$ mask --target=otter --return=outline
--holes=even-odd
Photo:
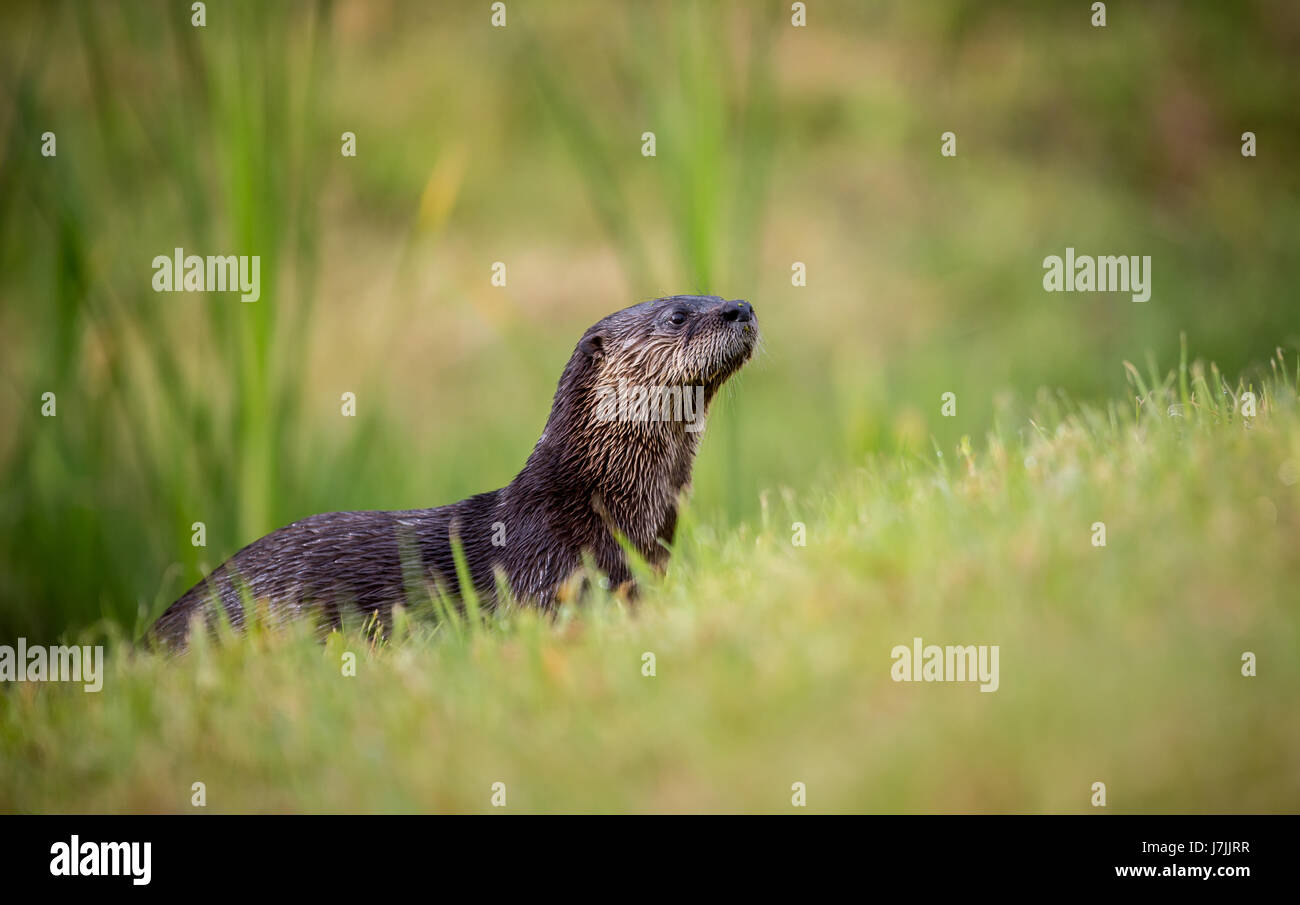
[[[273,622],[313,612],[335,626],[344,606],[388,624],[394,605],[405,603],[412,586],[436,587],[454,599],[461,598],[454,549],[457,543],[478,599],[495,606],[498,572],[519,603],[552,609],[587,555],[613,586],[635,590],[622,542],[657,570],[665,568],[676,527],[678,502],[689,483],[707,409],[720,387],[750,359],[759,337],[756,314],[749,302],[710,296],[679,295],[636,304],[604,317],[584,333],[561,375],[546,426],[522,470],[506,487],[432,509],[324,513],[299,520],[246,546],[168,607],[145,636],[151,643],[183,648],[192,624],[202,617],[210,631],[223,615],[237,631],[245,625],[244,599],[256,602]]]

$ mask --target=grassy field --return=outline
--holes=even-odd
[[[1026,411],[1006,400],[988,437],[943,456],[879,456],[864,468],[829,475],[815,492],[764,494],[760,519],[729,531],[689,517],[666,578],[650,582],[634,613],[612,598],[564,609],[554,621],[524,611],[441,623],[412,618],[388,643],[368,644],[360,633],[334,634],[323,647],[306,635],[258,633],[172,659],[112,649],[103,692],[21,684],[0,695],[0,811],[192,811],[193,783],[205,783],[207,811],[492,811],[493,783],[504,783],[508,812],[791,811],[792,784],[806,783],[808,811],[1091,812],[1092,783],[1105,782],[1111,812],[1295,811],[1300,805],[1300,725],[1293,719],[1299,662],[1300,410],[1295,361],[1278,355],[1264,377],[1230,386],[1212,369],[1186,364],[1164,378],[1130,366],[1131,395],[1103,407],[1079,406],[1045,392]],[[891,648],[919,636],[935,644],[998,644],[1000,687],[893,682]],[[1242,676],[1242,655],[1257,656],[1258,675]],[[806,546],[794,544],[796,522],[806,526]],[[348,652],[356,654],[355,676],[343,674]],[[1105,522],[1105,546],[1095,545],[1096,522]],[[644,675],[645,653],[654,653],[654,676]]]

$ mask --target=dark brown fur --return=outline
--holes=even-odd
[[[170,606],[154,624],[149,636],[167,645],[183,645],[192,619],[201,613],[211,626],[218,600],[233,626],[244,623],[243,596],[257,601],[274,620],[314,611],[335,623],[343,606],[389,621],[392,605],[406,601],[408,592],[435,584],[459,595],[451,541],[452,530],[459,539],[474,586],[489,604],[495,597],[495,569],[500,569],[518,600],[545,607],[553,605],[561,587],[580,566],[585,551],[615,587],[632,578],[613,530],[620,532],[649,563],[662,568],[675,532],[678,499],[688,484],[701,432],[687,430],[687,421],[603,420],[594,415],[600,395],[620,385],[702,387],[706,407],[723,383],[750,358],[758,336],[757,321],[749,304],[712,297],[678,296],[638,304],[610,315],[587,330],[561,375],[546,428],[520,474],[506,487],[434,509],[326,513],[309,517],[277,530],[244,548]]]

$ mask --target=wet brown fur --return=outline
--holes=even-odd
[[[757,319],[748,303],[707,296],[676,296],[638,304],[609,315],[587,330],[563,371],[545,429],[520,473],[504,488],[434,509],[324,513],[290,524],[245,547],[169,607],[152,627],[148,637],[169,646],[182,646],[196,616],[213,626],[219,604],[234,627],[244,624],[244,599],[255,600],[273,621],[311,612],[335,624],[342,609],[353,608],[387,623],[393,606],[431,583],[459,595],[452,549],[453,532],[461,545],[471,579],[482,600],[495,601],[496,571],[500,569],[516,599],[548,608],[588,554],[615,587],[632,579],[616,531],[652,565],[663,567],[675,532],[678,500],[688,485],[701,434],[681,420],[607,420],[594,416],[599,398],[622,386],[702,388],[706,408],[724,382],[750,358],[758,338]]]

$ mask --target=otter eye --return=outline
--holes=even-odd
[[[679,326],[685,322],[687,318],[686,312],[679,310],[673,312],[669,319],[673,325]]]

